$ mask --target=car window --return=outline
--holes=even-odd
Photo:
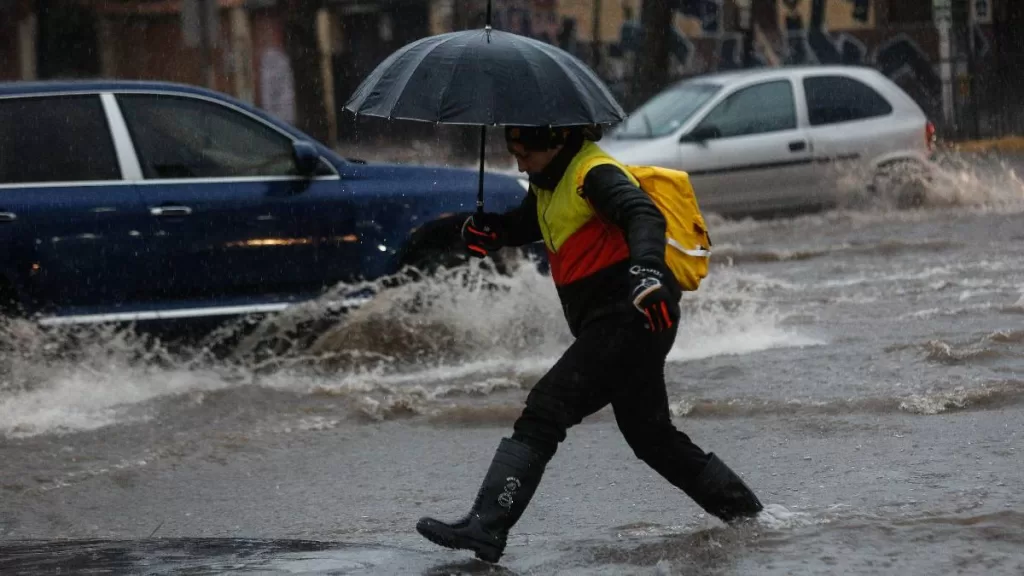
[[[763,83],[741,89],[729,96],[714,108],[701,123],[698,129],[714,128],[719,138],[726,138],[794,129],[797,127],[796,108],[791,83],[787,80],[782,80]]]
[[[665,90],[652,98],[632,113],[616,130],[613,137],[617,139],[639,139],[659,137],[674,132],[721,89],[720,85],[704,82],[686,82]]]
[[[0,183],[39,183],[44,182],[121,180],[121,172],[101,101],[97,95],[81,95],[0,99]]]
[[[138,153],[144,176],[148,179],[189,178],[213,178],[251,176],[292,176],[298,173],[290,138],[247,116],[222,105],[195,98],[161,95],[125,94],[118,97],[123,114]]]
[[[872,88],[855,79],[841,76],[816,76],[805,78],[803,82],[808,105],[809,119],[811,125],[819,125],[839,123],[889,115],[893,110],[889,102]]]

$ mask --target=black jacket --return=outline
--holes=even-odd
[[[672,275],[667,270],[664,260],[666,223],[661,213],[647,194],[632,183],[619,167],[605,164],[592,168],[584,179],[582,194],[592,205],[598,217],[614,224],[623,230],[629,248],[630,258],[608,266],[586,277],[557,289],[571,331],[576,336],[588,320],[603,314],[631,308],[629,269],[633,264],[664,270],[665,282],[676,298],[681,292]],[[536,195],[530,192],[518,208],[502,215],[502,225],[508,246],[520,246],[543,239],[538,220]],[[560,181],[573,157],[578,153],[583,143],[581,136],[570,140],[542,173],[530,175],[531,183],[546,189],[554,189]]]

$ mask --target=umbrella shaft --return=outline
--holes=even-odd
[[[477,200],[477,212],[482,214],[484,205],[483,198],[484,175],[485,165],[486,141],[486,125],[481,126],[480,145],[480,165],[479,180]]]

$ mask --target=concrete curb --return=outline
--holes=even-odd
[[[996,139],[987,139],[959,142],[952,142],[940,144],[940,147],[952,152],[971,152],[975,153],[994,152],[1024,152],[1024,136],[1010,136]]]

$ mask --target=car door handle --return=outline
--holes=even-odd
[[[150,212],[151,216],[164,217],[176,217],[187,216],[192,213],[192,209],[186,206],[170,205],[165,206],[151,207]]]
[[[17,218],[16,214],[12,212],[0,212],[0,223],[14,222]]]
[[[789,150],[792,152],[798,152],[803,151],[807,149],[807,145],[806,141],[795,141],[789,143]]]

